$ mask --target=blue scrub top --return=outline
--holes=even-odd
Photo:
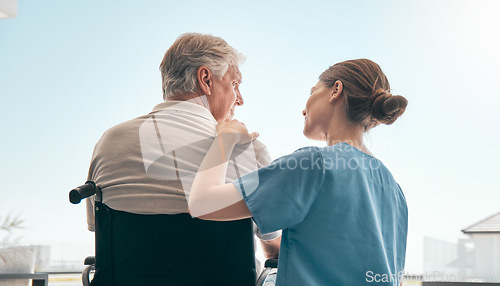
[[[232,182],[241,193],[261,232],[266,233],[283,229],[278,268],[277,285],[399,285],[404,267],[406,247],[408,214],[406,201],[403,192],[387,168],[377,159],[361,151],[346,143],[340,143],[323,148],[311,147],[302,148],[289,155],[277,159],[270,165],[248,174]]]

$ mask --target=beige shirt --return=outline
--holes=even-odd
[[[112,209],[141,214],[170,214],[187,213],[187,198],[192,182],[197,171],[216,135],[217,122],[209,111],[201,105],[184,101],[168,101],[157,105],[151,113],[117,125],[106,131],[95,147],[89,172],[88,179],[93,181],[102,188],[103,202]],[[260,167],[268,165],[271,159],[266,147],[259,141],[255,140],[251,143],[237,146],[232,154],[227,173],[226,183]],[[94,230],[94,198],[87,198],[87,221],[89,230]],[[279,237],[279,232],[266,238],[271,239]]]

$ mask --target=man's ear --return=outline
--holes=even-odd
[[[330,93],[329,103],[331,103],[341,97],[343,88],[343,83],[339,80],[337,80],[331,89],[331,95]]]
[[[197,79],[200,90],[206,95],[210,95],[211,94],[212,80],[212,75],[210,71],[207,66],[200,66],[197,71]]]

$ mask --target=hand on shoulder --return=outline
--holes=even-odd
[[[219,136],[231,134],[235,135],[238,139],[237,144],[244,144],[254,140],[260,135],[256,132],[249,133],[244,123],[242,123],[234,119],[229,121],[219,123],[217,126],[217,135]]]

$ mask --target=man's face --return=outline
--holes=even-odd
[[[209,98],[210,109],[215,119],[219,122],[229,121],[233,118],[236,105],[243,105],[243,99],[240,93],[239,88],[242,78],[238,67],[230,66],[224,76],[220,80],[214,77],[213,83],[212,92]]]

